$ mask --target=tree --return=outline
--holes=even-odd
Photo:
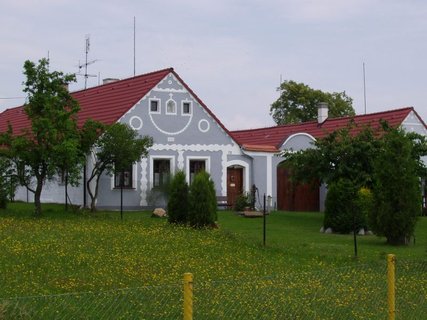
[[[216,208],[217,209],[216,203],[215,186],[208,173],[204,171],[200,171],[194,179],[190,187],[189,201],[190,200],[188,219],[189,224],[193,227],[199,228],[212,226],[215,222],[217,218]]]
[[[12,199],[14,193],[15,185],[13,177],[13,167],[10,160],[6,158],[0,156],[0,209],[6,209],[8,200]]]
[[[417,174],[419,169],[419,159],[414,159],[414,146],[412,138],[413,134],[409,136],[400,129],[389,129],[387,133],[381,138],[382,146],[381,151],[375,159],[374,182],[373,194],[374,204],[374,209],[371,213],[370,221],[373,229],[378,235],[382,235],[386,237],[388,243],[394,245],[403,244],[407,244],[414,231],[418,215],[421,213],[421,192],[419,179]]]
[[[148,154],[148,149],[152,144],[152,138],[147,136],[140,138],[137,132],[125,124],[115,123],[106,128],[99,138],[95,140],[92,151],[94,159],[93,167],[87,182],[87,189],[91,199],[91,211],[96,211],[96,201],[98,194],[99,179],[103,173],[110,175],[121,172],[129,166]],[[95,137],[89,133],[84,140],[86,145],[90,145],[90,141]],[[92,190],[92,181],[94,181],[94,185]]]
[[[75,76],[70,74],[65,75],[59,71],[49,72],[49,63],[47,59],[40,59],[38,65],[30,61],[26,61],[24,65],[24,73],[26,77],[24,84],[24,90],[27,94],[27,102],[24,106],[24,110],[31,123],[31,127],[20,133],[13,133],[13,129],[10,123],[8,132],[2,134],[1,140],[4,146],[3,155],[13,160],[20,176],[20,182],[26,186],[34,195],[35,211],[36,217],[41,215],[41,204],[40,199],[44,182],[53,178],[59,168],[63,167],[65,163],[64,159],[72,159],[66,165],[68,171],[77,172],[75,160],[79,151],[79,138],[76,119],[76,115],[79,109],[78,103],[71,96],[67,88],[69,83],[75,81]],[[31,181],[34,176],[36,181],[36,185],[34,188]]]
[[[379,144],[371,127],[361,128],[357,135],[352,134],[352,130],[359,129],[353,123],[347,127],[333,132],[315,142],[312,148],[296,152],[286,150],[281,155],[287,160],[286,164],[292,169],[292,178],[297,181],[308,182],[315,180],[323,181],[328,185],[341,179],[348,179],[358,188],[363,186],[372,187],[373,161],[379,149]]]
[[[167,206],[168,217],[168,221],[171,223],[185,224],[188,218],[189,200],[189,188],[186,179],[185,173],[182,171],[178,171],[174,176],[171,181],[169,189],[169,198]]]
[[[317,119],[317,107],[319,102],[327,102],[329,109],[329,116],[330,118],[356,114],[352,106],[352,98],[348,97],[345,92],[333,93],[322,92],[321,90],[316,90],[303,83],[298,83],[290,80],[288,81],[284,81],[278,89],[281,93],[279,98],[271,104],[270,114],[278,125],[305,122]]]

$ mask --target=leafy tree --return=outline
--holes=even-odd
[[[9,159],[0,156],[0,209],[6,209],[8,200],[9,200],[13,197],[14,189],[14,182],[12,178],[13,168]]]
[[[317,119],[317,107],[319,102],[327,102],[329,109],[329,116],[330,118],[356,114],[352,106],[352,98],[348,97],[345,92],[338,92],[330,93],[324,92],[310,88],[308,85],[290,80],[288,81],[284,81],[278,89],[281,93],[280,97],[271,105],[270,114],[278,125],[311,121]]]
[[[169,223],[175,223],[184,224],[187,222],[189,205],[189,188],[186,179],[185,173],[182,171],[178,171],[174,176],[171,181],[169,189],[169,198],[167,206],[168,218]]]
[[[103,173],[110,175],[122,171],[132,164],[148,154],[148,149],[152,144],[152,138],[147,136],[140,138],[137,132],[125,124],[116,123],[107,127],[101,136],[94,142],[93,149],[93,154],[94,160],[93,167],[87,182],[87,189],[91,199],[91,211],[96,211],[96,200],[98,195],[99,179]],[[89,134],[86,135],[84,140],[86,145],[90,145],[90,141],[94,138],[93,131],[89,130]],[[94,186],[91,185],[94,180]]]
[[[78,164],[75,160],[79,151],[79,138],[77,128],[76,115],[79,109],[78,103],[72,97],[67,89],[69,83],[75,81],[75,76],[70,74],[65,75],[61,72],[49,72],[49,60],[41,59],[38,65],[30,61],[26,61],[24,65],[24,73],[26,77],[24,84],[24,90],[27,94],[27,102],[24,106],[24,110],[31,123],[31,127],[20,133],[14,133],[11,124],[8,131],[2,134],[1,140],[5,148],[3,154],[14,161],[20,177],[20,182],[26,186],[28,190],[34,193],[35,215],[41,216],[41,204],[40,199],[44,182],[48,179],[52,179],[59,169],[66,164],[67,170],[76,173]],[[36,181],[36,187],[32,186],[32,176]]]
[[[379,149],[379,144],[373,131],[369,127],[365,128],[358,128],[353,124],[345,128],[332,132],[323,138],[316,141],[312,148],[295,152],[286,150],[281,155],[287,160],[286,163],[292,170],[292,178],[298,181],[309,182],[315,180],[327,183],[328,185],[341,179],[347,179],[353,182],[357,189],[363,186],[372,186],[373,161]],[[356,130],[361,130],[356,136],[351,133],[353,129]]]
[[[208,173],[204,171],[200,171],[195,177],[190,187],[190,191],[189,200],[190,200],[188,220],[190,225],[197,228],[205,227],[209,227],[213,225],[217,219],[216,204],[215,186]]]
[[[390,244],[406,244],[414,233],[417,217],[421,212],[421,193],[419,179],[417,175],[419,168],[419,163],[418,159],[414,159],[414,153],[416,153],[412,139],[413,135],[408,136],[400,129],[388,129],[388,132],[381,138],[382,148],[375,160],[373,195],[374,201],[374,209],[371,213],[371,224],[374,231],[379,235],[384,235]]]

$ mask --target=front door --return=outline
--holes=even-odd
[[[243,168],[237,167],[230,167],[228,168],[227,169],[227,202],[228,206],[233,207],[234,207],[235,204],[237,199],[243,192]]]

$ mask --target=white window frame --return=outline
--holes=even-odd
[[[166,110],[166,114],[169,115],[176,115],[177,113],[177,105],[176,101],[172,99],[168,99],[166,102],[166,107],[165,105]],[[168,107],[168,106],[170,102],[172,102],[174,106],[173,112],[169,112]]]
[[[132,184],[131,188],[127,187],[123,189],[125,190],[137,190],[137,182],[138,166],[138,162],[136,162],[132,164]],[[113,173],[111,177],[111,190],[119,189],[120,191],[120,187],[115,187],[115,174]]]
[[[166,159],[170,160],[170,172],[171,178],[175,173],[175,156],[166,156],[158,155],[154,155],[149,157],[150,163],[149,182],[150,188],[151,190],[154,186],[153,176],[154,174],[154,160],[166,160]]]
[[[193,160],[202,161],[200,160],[205,160],[205,171],[210,174],[210,167],[211,157],[209,156],[189,156],[187,157],[186,158],[186,180],[189,185],[190,183],[190,161]]]
[[[193,112],[193,105],[192,101],[187,100],[183,100],[182,102],[181,100],[181,115],[184,116],[191,116]],[[189,104],[189,113],[184,113],[184,104]]]
[[[149,104],[148,109],[149,107],[149,113],[152,114],[161,114],[161,100],[158,98],[149,98]],[[153,101],[157,101],[158,106],[158,110],[156,111],[152,111],[151,108],[151,102]]]

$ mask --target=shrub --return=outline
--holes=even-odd
[[[234,210],[238,212],[244,211],[246,207],[248,207],[251,205],[249,197],[247,194],[244,193],[238,196],[234,205]]]
[[[356,209],[357,209],[360,216],[361,221],[362,221],[364,226],[368,224],[368,220],[371,213],[373,209],[373,197],[372,192],[369,188],[365,187],[363,187],[358,190],[357,194],[356,203]]]
[[[8,196],[7,188],[5,188],[5,186],[3,182],[3,178],[1,176],[0,179],[0,209],[5,209],[7,208]]]
[[[188,221],[191,226],[200,228],[201,227],[205,227],[212,226],[217,219],[216,212],[216,203],[215,186],[208,173],[204,171],[200,171],[195,177],[190,187]]]
[[[351,181],[343,178],[329,185],[325,205],[324,228],[332,228],[334,232],[343,233],[349,233],[355,229],[366,228],[366,221],[358,209],[356,198],[357,198],[357,189]]]
[[[169,223],[175,223],[184,224],[187,222],[189,203],[189,190],[184,171],[178,171],[172,179],[170,183],[169,192],[169,198],[167,206],[168,218]]]
[[[413,155],[413,144],[402,130],[393,129],[382,137],[382,152],[378,154],[374,164],[374,183],[373,188],[374,208],[370,217],[370,221],[374,232],[387,238],[387,242],[391,244],[406,244],[414,233],[417,217],[421,212],[421,193],[419,181],[417,177],[417,162]]]

